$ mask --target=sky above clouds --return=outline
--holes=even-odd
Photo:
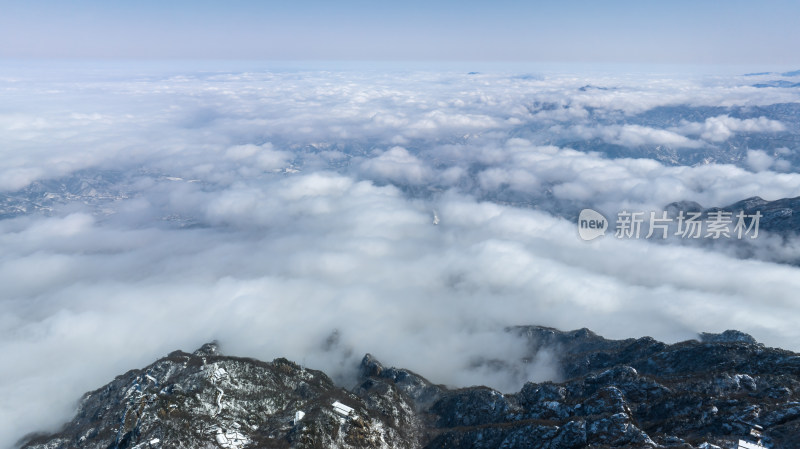
[[[788,65],[800,63],[795,52],[800,40],[795,18],[800,16],[800,5],[790,0],[713,2],[680,0],[667,2],[569,0],[560,2],[502,0],[493,2],[473,1],[352,1],[331,2],[314,0],[285,1],[143,1],[137,2],[82,0],[66,3],[53,0],[3,0],[0,4],[0,57],[186,59],[349,60],[499,61],[731,64]]]
[[[0,222],[0,352],[11,362],[0,365],[0,445],[7,446],[28,431],[55,427],[69,417],[80,394],[178,348],[190,350],[217,338],[226,353],[267,359],[286,357],[326,371],[345,384],[360,358],[368,351],[388,364],[410,368],[449,386],[484,384],[514,392],[526,381],[559,379],[557,347],[524,364],[525,344],[504,331],[505,326],[537,324],[567,329],[586,327],[613,339],[650,335],[671,342],[732,328],[749,332],[766,344],[798,350],[798,267],[780,262],[800,260],[800,243],[765,235],[749,244],[753,258],[743,259],[733,248],[606,238],[581,242],[570,214],[574,207],[591,207],[611,215],[623,208],[654,211],[673,201],[690,200],[717,207],[757,195],[770,199],[800,196],[795,90],[751,86],[775,75],[745,76],[534,72],[499,71],[473,74],[456,71],[290,69],[268,63],[247,71],[216,64],[202,70],[179,64],[10,63],[0,70],[0,190],[6,206],[21,197],[34,199]],[[504,371],[492,368],[495,358],[509,363]],[[50,204],[48,193],[70,191]]]

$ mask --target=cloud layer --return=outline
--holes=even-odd
[[[800,281],[796,267],[740,258],[698,247],[605,238],[589,243],[579,240],[574,222],[561,218],[570,207],[593,207],[610,214],[624,208],[657,209],[672,201],[690,199],[712,207],[756,195],[771,199],[800,195],[800,175],[794,173],[794,124],[770,112],[771,105],[798,101],[796,92],[749,89],[740,78],[686,78],[496,74],[286,71],[210,73],[190,71],[49,79],[9,75],[0,84],[5,101],[0,114],[0,187],[10,199],[24,193],[45,204],[51,189],[65,189],[44,213],[29,211],[0,221],[0,347],[8,362],[0,368],[0,445],[7,446],[26,432],[54,426],[66,419],[79,395],[177,348],[189,350],[217,338],[227,353],[268,359],[284,356],[331,373],[344,383],[364,352],[454,386],[485,384],[512,391],[525,381],[558,378],[557,353],[524,365],[525,346],[502,331],[508,325],[539,324],[569,329],[587,327],[611,338],[651,335],[670,342],[693,337],[699,331],[745,330],[766,343],[797,350],[799,310],[794,300]],[[572,148],[559,142],[598,139],[618,145],[649,148],[665,146],[684,152],[713,150],[744,134],[783,138],[746,152],[740,160],[711,161],[693,166]],[[683,112],[663,122],[643,123],[642,115],[664,107],[680,107]],[[492,371],[489,359],[511,362],[507,372]],[[781,243],[785,259],[800,254],[800,249]],[[732,116],[750,107],[755,117]],[[614,89],[579,89],[588,84]]]

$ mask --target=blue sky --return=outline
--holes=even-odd
[[[799,63],[800,32],[794,23],[800,15],[800,2],[776,0],[758,2],[732,1],[677,1],[665,2],[614,0],[602,2],[578,0],[551,2],[501,0],[492,2],[462,1],[321,1],[315,0],[273,1],[100,1],[0,0],[0,58],[51,57],[181,59],[357,60],[517,61],[671,63],[713,63],[751,65],[794,65]]]

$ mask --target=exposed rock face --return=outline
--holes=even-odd
[[[713,207],[705,209],[698,203],[691,201],[684,201],[671,203],[664,208],[672,217],[676,216],[680,211],[687,212],[700,212],[705,220],[710,212],[720,211],[729,212],[734,216],[741,211],[748,217],[760,213],[759,229],[783,236],[796,235],[800,230],[800,197],[779,199],[774,201],[768,201],[758,197],[751,197],[724,207]]]
[[[102,388],[84,396],[75,419],[56,435],[33,437],[23,446],[28,449],[95,448],[312,448],[546,448],[550,449],[667,447],[672,448],[733,447],[753,423],[765,427],[765,445],[783,449],[800,448],[800,356],[787,351],[766,348],[744,333],[703,334],[700,340],[667,345],[648,338],[609,341],[585,329],[568,332],[535,326],[508,329],[529,341],[532,354],[544,349],[560,354],[564,383],[528,383],[516,394],[504,394],[484,386],[453,390],[433,384],[411,371],[386,367],[369,355],[362,360],[359,385],[350,392],[336,386],[324,373],[303,368],[282,358],[269,363],[220,355],[212,343],[191,354],[178,351],[143,369],[128,372]]]
[[[413,410],[400,395],[385,394],[380,399],[393,406],[391,414],[382,413],[367,394],[363,398],[339,388],[322,372],[305,369],[285,359],[276,359],[270,363],[219,355],[215,345],[207,344],[193,354],[177,351],[145,368],[128,372],[101,389],[85,395],[74,420],[57,435],[35,438],[24,447],[31,448],[182,448],[294,447],[299,448],[360,447],[415,447],[416,442],[412,434],[416,420]],[[353,414],[344,418],[331,405],[337,401],[353,409]]]

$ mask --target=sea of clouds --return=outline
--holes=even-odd
[[[703,247],[607,237],[590,242],[580,241],[570,208],[591,207],[609,214],[622,209],[657,210],[674,201],[693,200],[707,206],[723,206],[755,195],[772,200],[800,195],[800,176],[792,161],[798,147],[751,148],[738,163],[673,164],[649,158],[618,157],[559,144],[565,141],[596,141],[629,148],[669,147],[681,152],[714,150],[740,135],[779,136],[797,131],[798,123],[764,116],[737,118],[724,109],[798,103],[797,89],[757,89],[744,77],[606,74],[374,70],[288,70],[218,71],[92,66],[58,70],[16,63],[0,71],[0,194],[31,192],[36,185],[104,178],[105,190],[60,199],[51,210],[20,213],[0,221],[0,446],[7,447],[30,431],[54,429],[69,418],[80,395],[176,349],[191,350],[217,338],[224,353],[267,359],[285,357],[327,372],[345,385],[361,357],[368,351],[387,364],[413,369],[435,382],[455,386],[483,384],[514,392],[525,382],[559,378],[557,347],[527,364],[525,343],[503,331],[509,325],[540,324],[567,330],[584,327],[610,338],[650,336],[670,342],[693,338],[701,331],[743,330],[766,344],[798,350],[800,270],[792,265],[739,257]],[[650,125],[626,120],[659,107],[714,108],[712,113]],[[781,260],[797,260],[800,248],[795,242],[765,238],[754,244]],[[509,362],[508,370],[492,370],[495,358]]]

